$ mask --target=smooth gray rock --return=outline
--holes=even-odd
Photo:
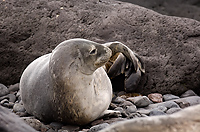
[[[88,132],[97,132],[109,126],[109,124],[107,123],[104,123],[94,126],[91,127]]]
[[[127,100],[132,102],[133,103],[138,107],[145,107],[153,103],[149,100],[149,98],[145,96],[138,96],[136,97],[131,97],[127,98]]]
[[[166,113],[162,111],[158,110],[152,110],[151,112],[150,110],[149,116],[155,116],[162,115],[166,115]]]
[[[170,94],[167,94],[163,95],[164,102],[165,101],[167,101],[175,99],[179,99],[180,97]]]
[[[15,112],[25,112],[26,111],[23,105],[22,105],[18,103],[16,103],[15,105],[14,103],[13,110]]]
[[[192,90],[188,90],[179,97],[183,98],[191,96],[197,96],[197,94]]]
[[[125,109],[127,113],[133,113],[137,111],[137,107],[134,105],[130,105],[132,106],[126,106],[126,108]]]
[[[0,83],[0,97],[7,95],[9,92],[8,88],[4,85]]]
[[[168,114],[171,114],[177,112],[181,110],[181,108],[171,108],[165,112]]]
[[[119,104],[125,102],[125,99],[124,99],[120,97],[117,97],[111,100],[113,101],[111,102]]]

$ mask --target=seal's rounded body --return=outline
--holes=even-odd
[[[104,111],[108,108],[112,98],[112,86],[110,80],[102,66],[111,58],[112,52],[108,47],[98,44],[94,42],[82,39],[74,39],[65,41],[60,44],[54,49],[52,53],[42,56],[37,59],[30,64],[25,70],[22,75],[20,82],[20,89],[23,103],[25,108],[27,112],[33,115],[42,120],[49,121],[59,121],[72,124],[76,124],[83,125],[88,123],[94,120],[102,115]]]

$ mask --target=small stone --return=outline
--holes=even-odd
[[[13,111],[16,112],[25,112],[26,111],[23,105],[22,105],[18,103],[16,103],[13,107]]]
[[[13,102],[13,104],[16,100],[16,96],[13,94],[8,94],[9,100],[9,102]]]
[[[118,122],[128,120],[125,118],[118,117],[120,118],[111,118],[107,120],[104,121],[104,123],[106,123],[110,124]]]
[[[165,101],[174,100],[175,99],[179,99],[179,97],[171,94],[167,94],[163,95],[164,102]]]
[[[149,114],[149,116],[154,116],[161,115],[165,115],[167,114],[162,111],[156,110],[152,110]]]
[[[142,114],[149,115],[150,111],[149,109],[140,108],[135,112]]]
[[[93,120],[95,121],[91,122],[91,126],[94,126],[100,124],[105,120],[101,119],[96,119],[98,120]]]
[[[36,119],[33,117],[21,117],[25,122],[38,131],[44,130],[42,131],[46,131],[50,128],[48,128],[42,123],[37,119]]]
[[[124,101],[123,103],[119,104],[119,106],[125,108],[126,106],[130,106],[135,105],[129,101]]]
[[[191,96],[197,96],[197,95],[193,90],[189,90],[187,91],[180,96],[182,98],[188,97]]]
[[[57,130],[61,128],[61,127],[64,125],[58,122],[53,122],[49,124],[53,129],[57,129]]]
[[[109,124],[107,123],[104,123],[94,126],[91,127],[88,132],[96,132],[101,130],[109,126]]]
[[[167,107],[166,107],[162,105],[158,105],[156,109],[155,107],[155,109],[165,112],[167,111]]]
[[[62,130],[66,130],[70,132],[79,130],[80,127],[79,126],[71,125],[66,125],[62,127]]]
[[[126,106],[126,112],[129,113],[133,113],[137,111],[137,109],[135,105],[131,105],[133,106]]]
[[[19,90],[19,83],[12,85],[10,85],[8,89],[10,92],[14,92]]]
[[[9,90],[8,89],[5,85],[1,84],[0,85],[0,97],[4,96],[8,94],[9,94]]]
[[[117,98],[112,99],[112,103],[116,103],[119,104],[124,102],[126,100],[120,97],[115,97]]]
[[[127,100],[132,102],[138,107],[145,107],[149,105],[149,104],[153,104],[152,103],[147,96],[139,96],[135,97],[131,97],[127,98]]]
[[[181,110],[181,108],[171,108],[165,112],[168,114],[171,114],[177,112]]]
[[[172,101],[168,101],[164,103],[164,106],[168,108],[166,109],[175,108],[180,108],[178,104]]]
[[[163,101],[162,97],[163,99],[162,94],[158,93],[151,93],[153,94],[149,94],[148,97],[152,102],[157,103],[163,102]]]

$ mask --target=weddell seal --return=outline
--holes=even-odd
[[[118,53],[122,51],[125,56],[130,59],[133,64],[136,71],[141,68],[141,64],[137,58],[133,53],[129,53],[130,49],[124,45],[118,42],[113,43],[99,44],[98,43],[83,39],[71,39],[65,41],[61,43],[50,53],[42,56],[32,62],[24,71],[21,77],[20,82],[20,88],[22,100],[25,108],[27,112],[44,121],[57,121],[72,124],[84,125],[106,114],[111,114],[116,112],[107,110],[111,102],[112,96],[112,85],[108,76],[106,72],[103,67],[112,58]]]

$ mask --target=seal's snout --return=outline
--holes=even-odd
[[[112,55],[112,53],[111,49],[105,46],[101,45],[101,50],[100,54],[95,63],[95,67],[99,67],[103,66],[106,62],[108,62],[110,58]]]

